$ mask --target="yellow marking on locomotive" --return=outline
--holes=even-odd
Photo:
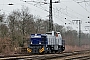
[[[33,51],[29,48],[27,48],[28,53],[29,52],[31,52]]]
[[[39,51],[41,54],[44,50],[44,47],[42,47]]]

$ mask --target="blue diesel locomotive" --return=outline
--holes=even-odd
[[[27,52],[32,53],[57,53],[61,52],[65,50],[65,41],[63,40],[62,39],[60,32],[56,32],[52,31],[53,32],[48,32],[45,34],[31,34],[30,41],[30,43],[27,49]]]

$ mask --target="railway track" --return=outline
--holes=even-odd
[[[12,60],[10,59],[17,60],[48,60],[46,59],[51,60],[56,60],[54,59],[61,60],[83,60],[87,59],[85,60],[90,59],[90,51],[88,50],[84,50],[86,51],[78,51],[70,52],[66,52],[59,54],[51,54],[37,55],[27,55],[29,54],[25,55],[24,54],[22,55],[11,56],[7,56],[3,57],[5,56],[1,57],[0,56],[0,60]]]

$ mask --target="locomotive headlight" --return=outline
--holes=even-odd
[[[47,49],[48,51],[48,48]]]
[[[41,42],[38,43],[41,44]]]
[[[32,45],[32,42],[31,43]]]

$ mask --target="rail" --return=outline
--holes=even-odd
[[[58,54],[50,54],[36,55],[28,55],[30,54],[24,55],[26,54],[21,55],[7,56],[0,57],[0,60],[5,60],[9,59],[7,60],[16,59],[14,60],[18,59],[16,60],[21,59],[25,60],[23,59],[28,60],[46,60],[46,59],[50,60],[48,59],[52,60],[56,59],[63,60],[69,60],[74,59],[72,60],[77,59],[90,59],[89,55],[90,57],[90,51],[88,50],[82,50],[84,51],[79,51],[69,52],[65,52]]]

